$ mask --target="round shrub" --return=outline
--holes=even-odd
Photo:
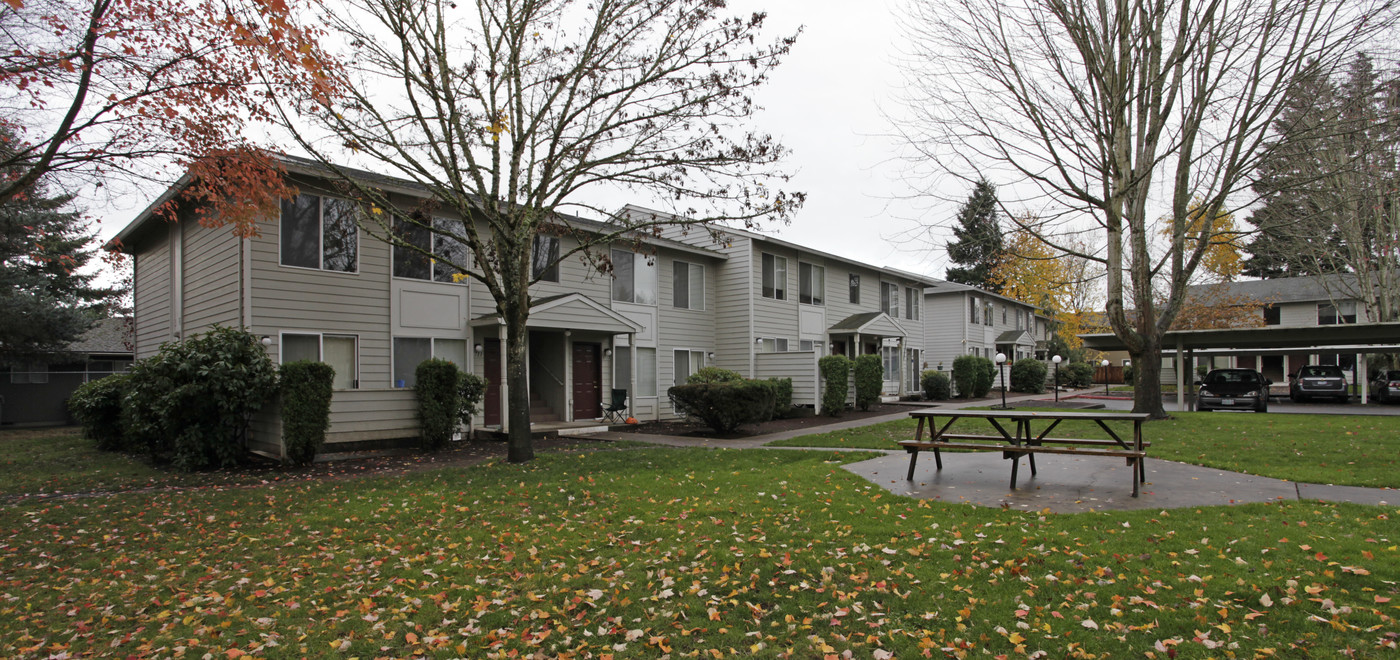
[[[460,398],[458,418],[463,427],[471,428],[473,417],[478,406],[483,401],[486,390],[486,382],[484,378],[468,372],[461,372],[458,389]]]
[[[869,410],[870,406],[878,402],[883,384],[883,366],[881,356],[870,354],[858,356],[855,360],[854,365],[856,396],[856,405],[863,411]]]
[[[928,370],[921,373],[921,384],[926,400],[948,400],[951,396],[951,381],[948,375],[941,371],[933,370]]]
[[[686,384],[718,383],[719,382],[736,382],[745,380],[742,374],[736,371],[710,366],[708,367],[703,367],[687,377]]]
[[[821,358],[818,364],[823,383],[822,400],[822,408],[829,416],[838,416],[844,411],[849,393],[849,376],[851,368],[851,360],[843,355],[832,355]]]
[[[1076,388],[1086,388],[1092,386],[1095,367],[1087,362],[1074,362],[1062,366],[1061,373],[1061,383],[1069,387]]]
[[[1125,384],[1135,384],[1134,377],[1134,369],[1132,365],[1125,365],[1122,370],[1123,378]]]
[[[246,455],[246,435],[251,417],[277,393],[276,368],[255,336],[245,331],[215,325],[210,331],[179,342],[165,343],[157,354],[134,363],[128,375],[128,393],[123,399],[122,421],[127,446],[146,453],[156,462],[171,462],[179,469],[194,470],[233,465]]]
[[[84,436],[93,441],[97,449],[111,451],[123,449],[123,435],[121,425],[122,398],[126,393],[127,375],[117,374],[88,382],[78,387],[68,401],[69,410],[82,427]]]
[[[329,364],[316,361],[297,361],[283,364],[280,369],[283,403],[282,407],[283,437],[286,459],[295,465],[306,465],[311,463],[323,445],[328,428],[334,370]]]
[[[1013,363],[1010,370],[1010,386],[1012,391],[1030,393],[1043,393],[1045,389],[1045,379],[1048,371],[1045,363],[1029,358],[1024,358]]]
[[[964,355],[956,358],[953,363],[953,374],[952,379],[955,384],[960,398],[981,398],[987,395],[995,381],[996,369],[995,363],[990,359],[973,355]]]
[[[418,402],[418,414],[420,425],[420,438],[423,449],[435,451],[446,447],[456,429],[460,413],[459,370],[453,362],[441,359],[430,359],[419,363],[415,371],[416,384],[414,388]]]
[[[741,380],[710,383],[687,384],[669,388],[668,395],[673,409],[679,414],[695,418],[720,433],[731,433],[743,424],[763,422],[771,418],[774,408],[775,388],[772,382]]]

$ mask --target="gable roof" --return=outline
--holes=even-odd
[[[1222,298],[1249,298],[1264,303],[1306,302],[1355,299],[1358,280],[1353,272],[1332,274],[1231,282],[1215,284],[1194,285],[1187,288],[1188,295],[1206,296]]]
[[[1034,343],[1030,333],[1023,329],[1009,330],[1003,332],[996,338],[995,343],[999,344],[1018,343]],[[1023,339],[1027,341],[1022,342]]]
[[[609,332],[615,334],[639,333],[643,328],[621,314],[583,294],[575,292],[535,299],[531,302],[529,314],[526,324],[527,328],[539,328]],[[503,324],[502,314],[494,313],[471,320],[468,325],[475,327],[498,325]]]
[[[86,332],[63,349],[68,352],[90,354],[109,354],[132,355],[133,333],[134,325],[129,318],[119,317],[100,319]]]
[[[1040,307],[1029,303],[985,290],[974,286],[947,281],[938,281],[934,284],[930,285],[924,289],[924,296],[935,296],[968,293],[983,297],[993,298],[1024,307],[1029,308],[1038,315],[1045,316]]]
[[[867,312],[852,315],[845,318],[828,328],[828,333],[839,334],[863,334],[886,337],[907,337],[908,333],[899,322],[883,312]]]

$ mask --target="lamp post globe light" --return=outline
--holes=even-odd
[[[1002,409],[1006,409],[1006,389],[1005,370],[1006,354],[998,352],[995,357],[995,361],[998,366],[1001,383]]]
[[[1108,368],[1110,362],[1108,359],[1104,359],[1101,361],[1101,365],[1103,368],[1103,376],[1105,387],[1105,396],[1109,395]]]
[[[1063,357],[1057,354],[1052,356],[1051,360],[1054,366],[1054,378],[1055,400],[1056,404],[1058,404],[1058,390],[1059,386],[1058,369]]]

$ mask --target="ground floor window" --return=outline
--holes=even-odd
[[[334,368],[333,389],[358,389],[358,337],[354,335],[345,335],[326,333],[282,333],[282,344],[280,354],[282,363],[304,360],[325,362]]]
[[[10,376],[11,384],[47,384],[49,380],[49,364],[41,362],[22,362],[11,366]]]
[[[466,356],[467,348],[465,339],[404,337],[394,337],[393,342],[393,386],[397,388],[414,387],[416,383],[416,369],[420,363],[430,358],[444,359],[454,363],[459,369],[467,370]]]
[[[657,397],[657,363],[656,348],[638,347],[635,350],[635,360],[637,392],[636,396],[649,397]]]
[[[883,380],[887,382],[898,382],[900,375],[899,350],[898,346],[882,346],[880,350],[883,366]]]
[[[689,376],[705,366],[705,353],[701,351],[678,349],[674,351],[674,364],[675,368],[674,385],[684,385]]]
[[[768,353],[781,352],[788,352],[788,339],[784,338],[776,338],[768,337],[766,338],[761,338],[760,347],[760,352]]]

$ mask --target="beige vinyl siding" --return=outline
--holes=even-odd
[[[207,228],[195,222],[181,222],[180,226],[184,236],[182,280],[183,324],[182,335],[186,337],[206,330],[215,324],[234,327],[240,327],[240,240],[227,228]]]
[[[799,259],[796,251],[754,240],[752,249],[753,271],[753,309],[754,337],[788,338],[790,348],[795,348],[798,340],[798,283]],[[786,258],[785,299],[779,300],[763,296],[763,254]]]
[[[285,451],[281,441],[282,435],[282,425],[280,400],[275,399],[253,416],[249,426],[248,446],[251,451],[260,452],[279,458],[285,458]]]
[[[1286,303],[1279,304],[1280,312],[1280,326],[1318,326],[1318,305],[1324,301],[1312,301],[1314,302]],[[1360,310],[1357,315],[1360,316]]]
[[[775,378],[791,378],[793,383],[793,406],[813,406],[817,405],[818,378],[817,353],[811,351],[799,352],[758,354],[756,361],[756,378],[762,379]]]
[[[331,405],[331,424],[328,430],[326,452],[336,451],[334,444],[340,442],[352,442],[368,440],[417,437],[418,433],[418,422],[416,416],[416,400],[412,389],[363,389],[359,390],[344,390],[335,392]]]
[[[713,274],[707,269],[707,295],[713,292],[706,302],[707,310],[711,315],[715,330],[714,350],[716,354],[714,365],[749,375],[753,336],[750,331],[749,298],[751,261],[750,242],[747,238],[736,238],[734,243],[727,247],[713,246],[729,258],[721,264],[715,265]]]
[[[161,343],[170,340],[173,335],[171,312],[172,277],[171,248],[168,233],[163,233],[146,248],[138,253],[135,259],[134,296],[135,326],[134,330],[135,357],[139,359],[155,354]]]
[[[675,349],[697,350],[716,353],[714,367],[723,364],[717,346],[717,324],[714,310],[717,294],[716,277],[727,265],[716,260],[700,258],[696,255],[661,252],[658,259],[659,302],[657,328],[658,368],[658,393],[656,413],[666,417],[675,416],[664,391],[674,381],[674,357],[672,353]],[[704,266],[705,310],[679,309],[674,306],[674,264],[678,261]],[[742,357],[747,360],[746,352]]]

